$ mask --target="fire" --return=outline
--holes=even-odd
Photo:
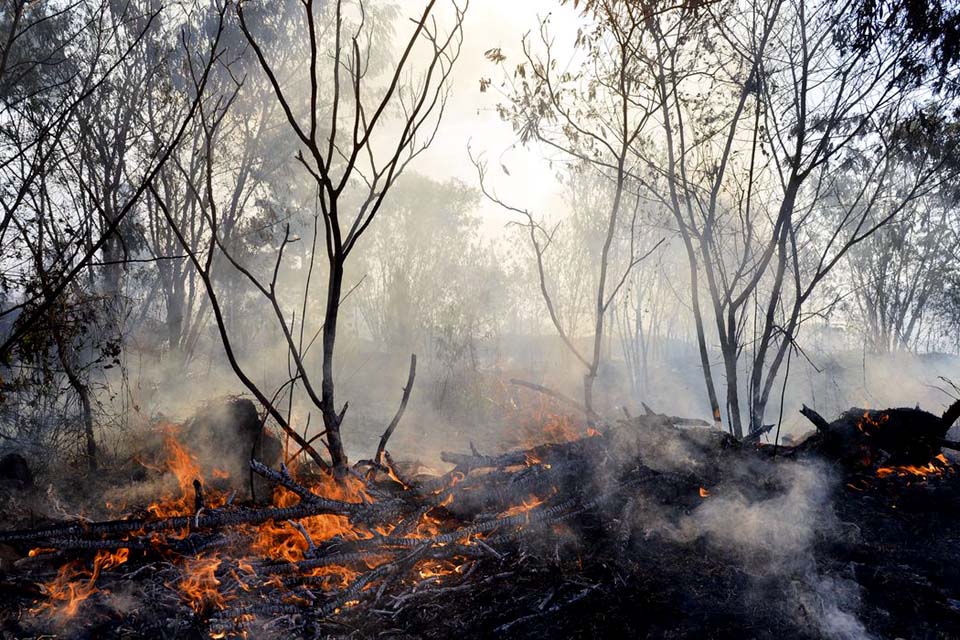
[[[418,564],[416,570],[420,578],[424,580],[434,578],[439,579],[445,577],[463,573],[464,564],[456,564],[450,560],[441,560],[429,559],[423,561]]]
[[[216,552],[185,559],[171,556],[171,561],[179,566],[181,577],[171,586],[196,613],[226,609],[231,595],[222,591],[224,575],[238,590],[249,591],[259,583],[283,585],[276,576],[260,581],[250,562],[241,559],[227,568]],[[318,544],[336,537],[353,540],[372,537],[373,533],[364,527],[351,525],[347,517],[335,515],[320,515],[300,520],[306,534],[284,522],[268,522],[247,528],[249,555],[294,562],[304,559],[311,544]],[[158,463],[140,461],[144,466],[176,478],[177,489],[148,506],[149,514],[158,517],[192,514],[196,510],[194,482],[205,477],[197,457],[177,439],[178,427],[169,426],[164,429],[164,459]],[[93,570],[84,569],[78,561],[61,566],[56,578],[44,587],[50,601],[41,605],[39,611],[49,609],[68,617],[74,615],[84,601],[97,592],[96,582],[101,572],[128,561],[129,549],[122,549],[116,552],[101,551],[95,556]],[[320,497],[356,503],[373,501],[361,479],[350,477],[340,483],[326,472],[297,479]],[[304,575],[322,590],[344,589],[359,577],[358,570],[341,566],[327,566],[313,569]],[[272,495],[273,506],[284,507],[296,504],[300,498],[288,490],[277,488]],[[224,493],[204,487],[204,508],[217,508],[227,502]],[[427,517],[417,528],[424,535],[434,535],[440,531],[438,520]],[[210,478],[221,479],[229,477],[227,472],[213,467]],[[154,533],[148,537],[159,544],[170,534]],[[372,568],[387,558],[370,558],[368,563]],[[379,535],[388,535],[393,528],[380,527]],[[35,548],[30,555],[40,555],[49,549]],[[296,468],[291,468],[289,473],[296,475]]]
[[[881,428],[889,419],[889,415],[885,413],[881,413],[877,419],[872,418],[869,410],[863,412],[861,419],[856,424],[857,429],[866,435],[871,435]]]
[[[329,590],[342,588],[346,588],[357,579],[360,575],[358,571],[344,566],[336,565],[331,565],[314,568],[304,575],[314,579],[313,582],[318,584],[324,590]]]
[[[215,574],[221,563],[221,559],[216,555],[207,557],[198,556],[186,562],[182,570],[183,576],[178,585],[178,589],[182,597],[196,613],[201,613],[210,607],[224,609],[226,605],[224,597],[219,591],[220,581]]]
[[[149,505],[146,510],[153,516],[164,517],[189,513],[194,510],[194,481],[204,478],[198,459],[181,444],[177,438],[179,427],[169,425],[164,428],[164,445],[166,456],[163,466],[159,469],[141,461],[144,466],[172,474],[176,480],[178,488],[178,495],[166,496],[162,499]],[[217,493],[206,492],[205,496],[206,506],[212,508],[218,507],[225,503],[225,497]],[[213,469],[212,476],[219,479],[229,477],[228,473],[218,469]]]
[[[173,553],[165,558],[178,567],[179,576],[168,585],[196,614],[207,615],[214,611],[227,609],[238,593],[249,592],[267,586],[284,590],[283,600],[303,598],[300,592],[289,588],[288,580],[277,574],[258,576],[251,561],[255,557],[278,561],[297,562],[306,559],[316,546],[333,539],[354,540],[390,535],[398,524],[387,524],[370,529],[365,525],[352,524],[346,516],[324,514],[297,520],[299,527],[283,521],[271,521],[239,528],[246,540],[237,541],[245,551],[238,560],[226,563],[217,552],[200,553],[187,559]],[[221,469],[210,468],[206,477],[197,457],[177,439],[178,427],[164,428],[163,456],[159,462],[149,461],[140,463],[171,478],[170,492],[146,508],[151,515],[158,518],[194,514],[197,508],[197,482],[202,487],[203,509],[215,509],[226,503],[225,492],[202,483],[203,478],[220,479],[228,477]],[[78,562],[62,565],[56,578],[44,587],[49,599],[37,611],[50,610],[67,617],[75,615],[83,602],[99,591],[96,584],[101,572],[126,562],[130,554],[127,548],[115,552],[103,551],[96,554],[92,569],[86,569]],[[299,473],[295,465],[287,471],[301,484],[320,497],[354,503],[369,503],[374,501],[362,479],[350,476],[340,482],[330,474],[318,471]],[[334,591],[347,588],[359,578],[362,567],[329,565],[298,573],[296,580],[301,588],[307,583],[317,590]],[[452,562],[448,560],[424,560],[416,565],[414,575],[426,580],[463,573],[465,558]],[[444,532],[443,509],[424,512],[406,537],[430,538]],[[173,536],[186,536],[191,532],[188,527],[180,533],[134,531],[131,535],[156,542],[159,553],[165,553],[163,544]],[[302,498],[287,489],[276,487],[272,495],[271,505],[282,508],[296,505]],[[525,513],[543,503],[544,499],[532,495],[503,515]],[[370,569],[390,560],[390,556],[370,556],[363,561]],[[568,419],[557,418],[552,422],[557,438],[570,423]],[[448,491],[466,476],[457,472],[440,492]],[[30,555],[38,555],[49,550],[38,547]],[[451,492],[441,504],[449,504]],[[538,460],[530,460],[530,464],[543,464]]]
[[[271,521],[259,526],[252,549],[260,554],[275,560],[286,560],[292,562],[303,560],[310,545],[299,530],[284,523],[276,523]],[[353,540],[372,536],[369,532],[361,528],[354,527],[345,516],[326,514],[302,519],[301,523],[313,542],[318,544],[336,537]],[[371,500],[361,480],[349,476],[343,484],[338,482],[329,474],[323,472],[310,488],[317,495],[325,498],[357,503]],[[279,507],[287,507],[295,504],[300,500],[295,494],[278,486],[273,495],[273,505]]]
[[[426,511],[421,517],[414,532],[410,537],[425,538],[433,537],[441,533],[441,524],[440,520],[430,515],[430,513]]]
[[[880,478],[885,478],[890,476],[907,477],[917,477],[921,478],[940,475],[948,471],[952,471],[950,464],[946,457],[941,453],[936,456],[928,464],[920,466],[912,465],[906,465],[890,467],[881,467],[876,470],[876,475]]]
[[[710,494],[709,490],[704,487],[700,487],[699,490],[699,495],[701,498],[705,498],[709,496]]]
[[[527,499],[523,500],[521,504],[513,506],[501,514],[501,517],[508,517],[525,513],[542,504],[543,504],[544,500],[533,495],[529,495]]]
[[[129,549],[122,548],[114,552],[103,550],[95,555],[92,571],[81,568],[79,562],[72,562],[62,566],[54,580],[42,586],[51,601],[41,604],[36,613],[52,610],[53,614],[59,617],[69,618],[75,615],[83,602],[97,592],[96,581],[102,571],[126,563],[129,557]]]
[[[568,416],[552,414],[548,414],[542,418],[542,432],[540,440],[545,442],[560,443],[570,442],[579,439],[582,435],[572,419]]]
[[[518,428],[516,439],[508,444],[520,448],[529,449],[542,444],[561,444],[587,437],[599,436],[600,432],[580,417],[574,417],[565,413],[565,408],[541,394],[530,397],[530,401],[519,404],[513,403],[510,408],[515,415],[513,422]]]

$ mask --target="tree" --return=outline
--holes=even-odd
[[[217,208],[208,176],[207,212],[210,228],[210,245],[199,251],[180,236],[180,242],[202,276],[230,362],[239,377],[289,435],[321,465],[327,466],[250,379],[232,352],[223,314],[209,275],[214,251],[221,253],[270,305],[295,369],[290,384],[299,384],[323,416],[325,443],[333,468],[339,476],[346,471],[347,457],[340,432],[347,406],[337,407],[334,395],[334,357],[347,260],[379,212],[390,190],[407,165],[429,145],[436,133],[447,97],[447,80],[460,49],[464,10],[452,4],[452,27],[442,35],[435,14],[435,0],[427,2],[393,67],[381,70],[370,65],[378,43],[371,32],[374,21],[364,5],[340,1],[330,4],[304,1],[299,46],[310,63],[295,69],[278,68],[277,63],[285,54],[265,38],[260,23],[247,19],[255,3],[241,2],[238,6],[239,25],[300,147],[295,159],[315,182],[317,212],[313,220],[313,235],[298,319],[289,320],[278,296],[277,281],[287,247],[295,240],[288,225],[276,251],[271,275],[263,279],[239,261],[219,236]],[[323,321],[318,332],[322,334],[322,373],[319,391],[304,360],[311,345],[307,314],[321,233],[327,273]],[[420,75],[406,79],[414,59],[421,55],[425,60]],[[400,124],[392,128],[386,125],[396,113]],[[354,208],[348,204],[355,193],[358,204]]]
[[[154,60],[149,46],[160,10],[138,12],[138,7],[104,2],[67,4],[10,2],[4,5],[3,26],[7,35],[0,56],[0,82],[3,96],[0,135],[0,186],[4,191],[0,243],[7,261],[2,281],[7,292],[0,317],[8,320],[0,341],[0,361],[6,366],[16,365],[15,359],[58,363],[82,405],[86,458],[91,467],[97,463],[88,371],[96,365],[110,363],[115,356],[116,340],[92,329],[102,325],[102,315],[91,313],[90,307],[106,299],[94,287],[96,268],[114,265],[115,260],[96,260],[113,241],[125,220],[176,147],[194,115],[211,67],[215,64],[223,13],[214,9],[209,31],[201,35],[191,30],[188,20],[180,29],[184,55],[196,57],[197,90],[172,117],[168,136],[151,139],[139,155],[121,149],[127,168],[111,172],[110,216],[104,217],[105,201],[94,183],[98,177],[80,168],[77,131],[83,129],[84,117],[110,103],[122,111],[113,82],[122,74],[119,70],[132,59]]]
[[[850,252],[847,262],[853,285],[852,292],[867,347],[878,353],[916,349],[924,332],[936,313],[936,302],[942,299],[951,276],[957,270],[955,257],[960,246],[960,230],[957,217],[957,191],[950,179],[942,182],[909,203],[900,215]],[[904,156],[889,178],[896,192],[909,190],[913,174],[923,168],[915,166],[914,161],[930,155],[951,154],[956,147],[956,124],[945,114],[921,112],[915,118],[907,121],[889,135],[903,140]],[[850,176],[869,170],[862,162],[851,162],[842,170]],[[956,174],[955,159],[948,158],[943,170],[949,177]],[[887,202],[877,202],[875,210],[891,205]]]
[[[658,129],[664,144],[635,148],[646,167],[646,183],[670,211],[689,258],[691,297],[708,394],[717,420],[721,416],[706,343],[701,296],[706,293],[706,310],[715,325],[726,377],[726,406],[731,431],[739,438],[744,434],[739,363],[747,350],[748,430],[759,430],[773,385],[805,319],[804,308],[821,282],[849,251],[903,212],[904,208],[942,179],[942,157],[920,157],[908,185],[897,191],[889,182],[901,149],[883,133],[915,110],[921,94],[911,89],[903,63],[919,46],[904,38],[875,39],[871,46],[837,48],[832,44],[847,15],[841,3],[813,2],[756,2],[736,9],[723,3],[656,10],[659,4],[631,15],[643,26],[632,55],[646,62],[660,110]],[[852,199],[831,198],[841,188],[835,166],[864,153],[871,157],[870,170],[859,180]],[[815,213],[826,201],[841,207],[831,226],[817,228]],[[874,205],[879,201],[891,202],[880,215]]]
[[[523,42],[524,59],[511,72],[504,67],[506,102],[498,107],[502,118],[510,122],[523,143],[537,143],[547,151],[559,153],[565,162],[578,165],[578,170],[601,176],[609,185],[603,205],[604,236],[594,265],[595,285],[592,291],[592,338],[589,350],[578,347],[560,318],[544,265],[544,256],[553,241],[556,228],[547,228],[541,219],[526,208],[507,203],[486,183],[487,166],[478,157],[473,159],[484,195],[505,209],[521,216],[535,257],[541,295],[559,337],[585,370],[583,381],[584,404],[589,420],[594,416],[593,388],[602,361],[606,315],[632,270],[660,244],[641,250],[635,230],[643,199],[631,177],[638,171],[630,149],[636,144],[656,109],[637,74],[637,61],[632,55],[632,41],[640,28],[638,21],[624,18],[636,10],[631,3],[608,3],[595,7],[601,19],[595,28],[576,34],[580,69],[574,73],[558,66],[546,18],[539,27],[540,53],[536,53],[526,37]],[[622,216],[630,219],[628,255],[618,273],[611,270],[613,249]],[[486,52],[491,61],[503,66],[506,58],[497,48]]]

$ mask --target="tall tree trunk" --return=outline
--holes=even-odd
[[[692,302],[697,337],[698,351],[703,372],[703,376],[714,423],[718,429],[722,429],[722,417],[715,384],[712,373],[706,340],[702,314],[700,306],[699,281],[698,268],[689,235],[685,227],[682,227],[684,241],[687,248],[691,278]]]

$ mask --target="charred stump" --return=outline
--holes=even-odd
[[[816,427],[818,432],[793,449],[799,453],[814,453],[829,460],[833,460],[853,471],[875,471],[881,468],[902,467],[918,467],[935,463],[945,443],[945,436],[960,413],[960,401],[956,401],[941,416],[916,408],[863,409],[854,407],[841,414],[836,420],[829,422],[813,409],[804,406],[800,412]]]
[[[18,490],[28,489],[32,487],[34,482],[33,475],[29,465],[23,455],[15,452],[11,452],[0,457],[0,483],[8,487]]]
[[[258,479],[253,479],[249,472],[250,459],[258,459],[271,466],[275,466],[282,462],[282,446],[275,436],[266,429],[254,403],[246,398],[232,397],[221,401],[211,402],[194,415],[184,426],[184,441],[188,448],[201,454],[201,459],[215,461],[219,468],[226,472],[228,483],[238,489],[252,488],[253,498],[269,498],[270,486]]]

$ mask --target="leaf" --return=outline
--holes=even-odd
[[[502,53],[500,48],[498,47],[496,48],[491,48],[484,52],[484,56],[488,59],[495,63],[500,63],[506,60],[506,56]]]

